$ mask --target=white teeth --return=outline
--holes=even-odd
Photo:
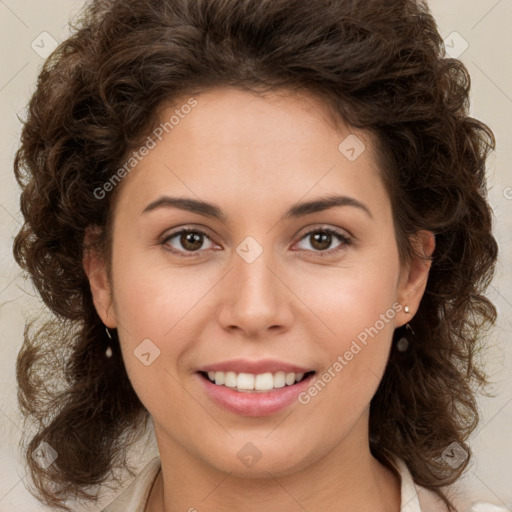
[[[237,379],[237,385],[236,387],[240,390],[252,390],[254,389],[255,381],[255,377],[253,374],[243,373],[239,373]]]
[[[273,384],[275,388],[280,388],[285,386],[285,379],[286,375],[284,371],[279,371],[274,374],[273,379]]]
[[[237,374],[234,372],[230,371],[225,373],[225,380],[224,385],[228,387],[236,387],[237,385]]]
[[[268,372],[269,373],[260,374],[256,375],[255,380],[254,389],[259,391],[263,391],[272,389],[273,387],[273,377],[272,373]]]
[[[294,384],[296,380],[296,376],[295,373],[287,373],[285,379],[285,381],[286,385],[290,385]]]
[[[275,373],[267,372],[262,374],[236,373],[231,371],[225,372],[220,372],[208,371],[208,379],[218,385],[224,385],[231,388],[236,388],[240,391],[268,391],[274,388],[281,388],[286,385],[289,386],[301,381],[304,377],[305,373],[286,373],[282,370]]]

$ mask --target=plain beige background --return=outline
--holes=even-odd
[[[489,198],[495,212],[496,234],[500,247],[500,261],[495,279],[487,294],[497,305],[499,312],[498,324],[489,337],[490,348],[486,356],[487,370],[494,384],[491,389],[496,394],[495,398],[481,398],[482,421],[473,437],[474,458],[469,470],[458,486],[463,510],[479,500],[495,504],[501,508],[484,510],[512,510],[512,342],[512,148],[512,69],[510,53],[512,46],[512,0],[430,0],[430,5],[450,52],[456,52],[469,69],[472,79],[472,115],[490,125],[497,138],[497,149],[488,162]],[[16,404],[15,359],[21,343],[25,319],[41,313],[41,306],[30,283],[26,281],[13,260],[11,248],[12,238],[20,226],[21,216],[18,210],[18,189],[13,176],[12,161],[18,143],[21,126],[15,113],[21,113],[35,86],[36,77],[47,52],[68,35],[67,20],[81,8],[83,0],[0,0],[0,32],[2,36],[0,78],[1,129],[0,148],[1,173],[0,181],[0,318],[2,335],[0,365],[0,511],[35,512],[43,509],[28,492],[23,483],[26,473],[16,446],[23,425]],[[139,444],[130,459],[140,468],[157,452],[149,437],[149,448]],[[111,501],[112,493],[104,497],[95,510]]]

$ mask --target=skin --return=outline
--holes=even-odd
[[[263,97],[232,87],[214,88],[196,97],[198,105],[124,178],[115,207],[110,282],[101,255],[90,250],[83,259],[97,311],[106,326],[118,329],[123,357],[132,385],[153,419],[162,469],[152,489],[146,512],[197,510],[204,512],[236,510],[281,512],[323,510],[399,511],[400,507],[400,477],[378,462],[370,453],[368,435],[369,405],[383,374],[391,346],[393,330],[413,318],[426,286],[430,264],[418,258],[400,265],[390,200],[379,174],[370,136],[344,125],[336,129],[315,97],[268,93]],[[307,406],[296,402],[284,411],[265,417],[244,417],[219,408],[204,392],[195,370],[204,365],[236,358],[259,359],[272,358],[308,367],[322,374],[349,349],[353,340],[397,302],[401,309]],[[340,206],[293,219],[280,219],[291,205],[330,194],[349,195],[367,206],[372,216],[355,206]],[[214,203],[228,216],[225,222],[167,206],[142,214],[147,205],[164,195],[188,197]],[[198,228],[206,234],[196,252],[180,243],[180,237],[162,240],[182,227]],[[349,134],[356,134],[367,149],[353,162],[337,149]],[[264,251],[252,264],[241,258],[235,250],[248,235],[254,238]],[[160,350],[160,356],[146,367],[133,353],[142,340],[149,338]],[[333,236],[331,243],[315,244],[312,229],[333,228],[353,240],[348,245]],[[263,455],[251,468],[242,464],[236,453],[250,441]],[[432,255],[435,240],[430,232],[420,232],[413,244],[426,255]],[[162,119],[168,119],[176,106],[162,109]]]

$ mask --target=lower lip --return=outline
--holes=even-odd
[[[285,409],[297,400],[298,395],[308,387],[314,374],[309,375],[301,381],[291,386],[286,386],[274,389],[268,392],[240,392],[233,388],[214,384],[208,379],[198,373],[197,375],[209,396],[216,404],[225,409],[236,414],[256,417],[273,415]]]

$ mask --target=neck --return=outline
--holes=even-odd
[[[179,445],[172,443],[159,443],[162,468],[152,488],[145,512],[230,512],[237,509],[246,512],[259,512],[266,509],[276,512],[303,512],[307,510],[322,510],[328,512],[352,511],[395,512],[400,511],[400,477],[393,471],[384,466],[371,455],[367,435],[361,436],[356,434],[349,436],[336,448],[314,463],[307,465],[301,470],[285,476],[274,476],[268,473],[268,478],[247,478],[221,472],[193,456]]]

